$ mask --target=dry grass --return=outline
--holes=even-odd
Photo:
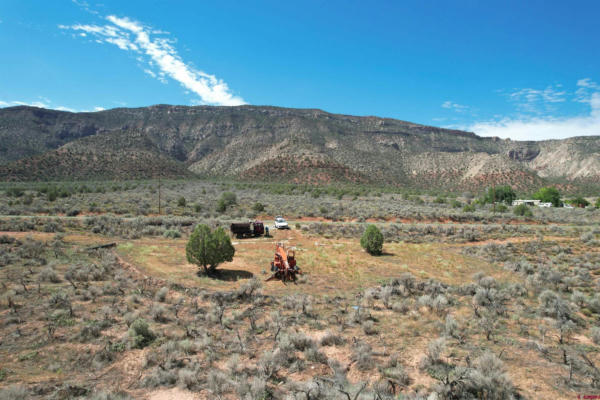
[[[434,278],[449,284],[458,284],[470,280],[474,273],[481,272],[501,280],[511,279],[508,272],[482,260],[461,254],[459,245],[429,243],[424,244],[391,243],[384,246],[384,255],[375,257],[365,253],[357,241],[308,237],[298,230],[276,232],[273,238],[246,239],[234,241],[236,252],[234,260],[218,266],[223,279],[215,279],[196,275],[198,267],[188,263],[185,257],[186,239],[173,239],[147,238],[121,242],[116,250],[126,261],[132,264],[145,274],[190,287],[201,287],[225,290],[240,284],[232,281],[248,279],[252,276],[265,279],[273,256],[275,243],[281,241],[296,248],[298,263],[310,284],[284,285],[277,281],[265,284],[265,292],[269,294],[281,294],[298,293],[338,295],[344,297],[361,289],[383,282],[408,271],[420,279]]]

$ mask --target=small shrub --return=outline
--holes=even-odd
[[[185,196],[184,198],[183,196],[178,199],[177,204],[180,207],[185,207],[186,205],[186,201]]]
[[[378,329],[375,326],[373,321],[369,320],[367,321],[365,321],[362,325],[363,331],[368,335],[374,335],[378,333]]]
[[[496,205],[495,210],[496,212],[503,213],[507,211],[508,209],[508,207],[507,206],[503,204],[498,204],[500,205]]]
[[[23,400],[27,399],[29,394],[27,388],[21,385],[13,385],[0,389],[0,400]]]
[[[155,298],[157,301],[164,302],[166,299],[168,292],[168,288],[166,287],[161,287],[156,293]]]
[[[463,207],[463,212],[475,212],[476,210],[474,205],[468,204]]]
[[[477,398],[488,399],[511,399],[515,398],[515,390],[512,383],[506,373],[502,361],[492,353],[487,352],[475,360],[475,368],[470,372],[467,382],[467,391]]]
[[[343,345],[345,341],[343,337],[340,335],[335,334],[329,331],[321,338],[320,343],[321,346],[336,346]]]
[[[58,283],[62,281],[61,280],[59,276],[53,268],[52,266],[47,266],[41,270],[39,275],[38,277],[39,281],[44,282]]]
[[[130,337],[131,341],[131,348],[143,348],[150,344],[155,338],[154,333],[150,329],[148,323],[143,319],[139,318],[132,323],[129,329],[128,333]]]
[[[253,206],[252,208],[255,212],[260,213],[258,212],[263,212],[265,210],[265,206],[261,203],[260,202],[256,202]]]
[[[446,349],[446,343],[443,338],[439,338],[429,342],[425,356],[421,360],[420,365],[421,369],[427,369],[433,366],[444,363],[442,357]]]
[[[358,342],[354,348],[352,358],[355,362],[358,369],[362,371],[366,371],[371,369],[374,364],[373,356],[371,347],[366,343],[362,342]]]
[[[532,217],[533,215],[532,211],[531,210],[528,206],[524,204],[520,204],[520,205],[515,206],[513,210],[513,213],[518,216]]]
[[[228,192],[224,192],[219,199],[217,203],[217,208],[216,208],[218,212],[224,212],[231,206],[237,204],[237,198],[235,194],[236,193]]]
[[[181,232],[178,230],[171,229],[164,231],[163,236],[163,237],[168,238],[180,238],[181,236]]]
[[[379,371],[384,378],[394,386],[406,387],[411,383],[411,379],[404,369],[400,362],[399,358],[396,356],[392,356],[383,366],[379,367]]]
[[[89,341],[89,340],[100,337],[101,333],[101,328],[100,324],[96,321],[89,321],[82,327],[79,333],[79,339],[83,342]]]
[[[593,342],[597,345],[599,345],[600,343],[600,327],[593,327],[591,330],[590,335]]]
[[[169,321],[168,317],[167,316],[167,309],[163,306],[159,304],[153,306],[150,311],[150,314],[154,321],[164,323]]]

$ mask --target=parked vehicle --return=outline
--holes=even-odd
[[[275,228],[278,229],[289,229],[289,226],[287,222],[283,217],[279,216],[278,215],[275,219]]]
[[[260,236],[264,234],[264,225],[262,221],[252,221],[254,222],[238,223],[232,223],[230,227],[232,234],[239,238],[246,236]]]

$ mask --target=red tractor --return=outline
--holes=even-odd
[[[282,243],[277,243],[275,251],[274,259],[271,263],[271,271],[274,273],[265,281],[270,281],[276,279],[281,279],[284,283],[287,281],[291,281],[295,282],[297,274],[301,274],[300,268],[296,265],[295,252],[293,249],[286,249]]]

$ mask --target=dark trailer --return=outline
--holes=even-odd
[[[255,222],[237,223],[232,223],[230,227],[231,231],[236,237],[253,236],[260,236],[264,234],[264,224],[260,221],[253,221]]]

